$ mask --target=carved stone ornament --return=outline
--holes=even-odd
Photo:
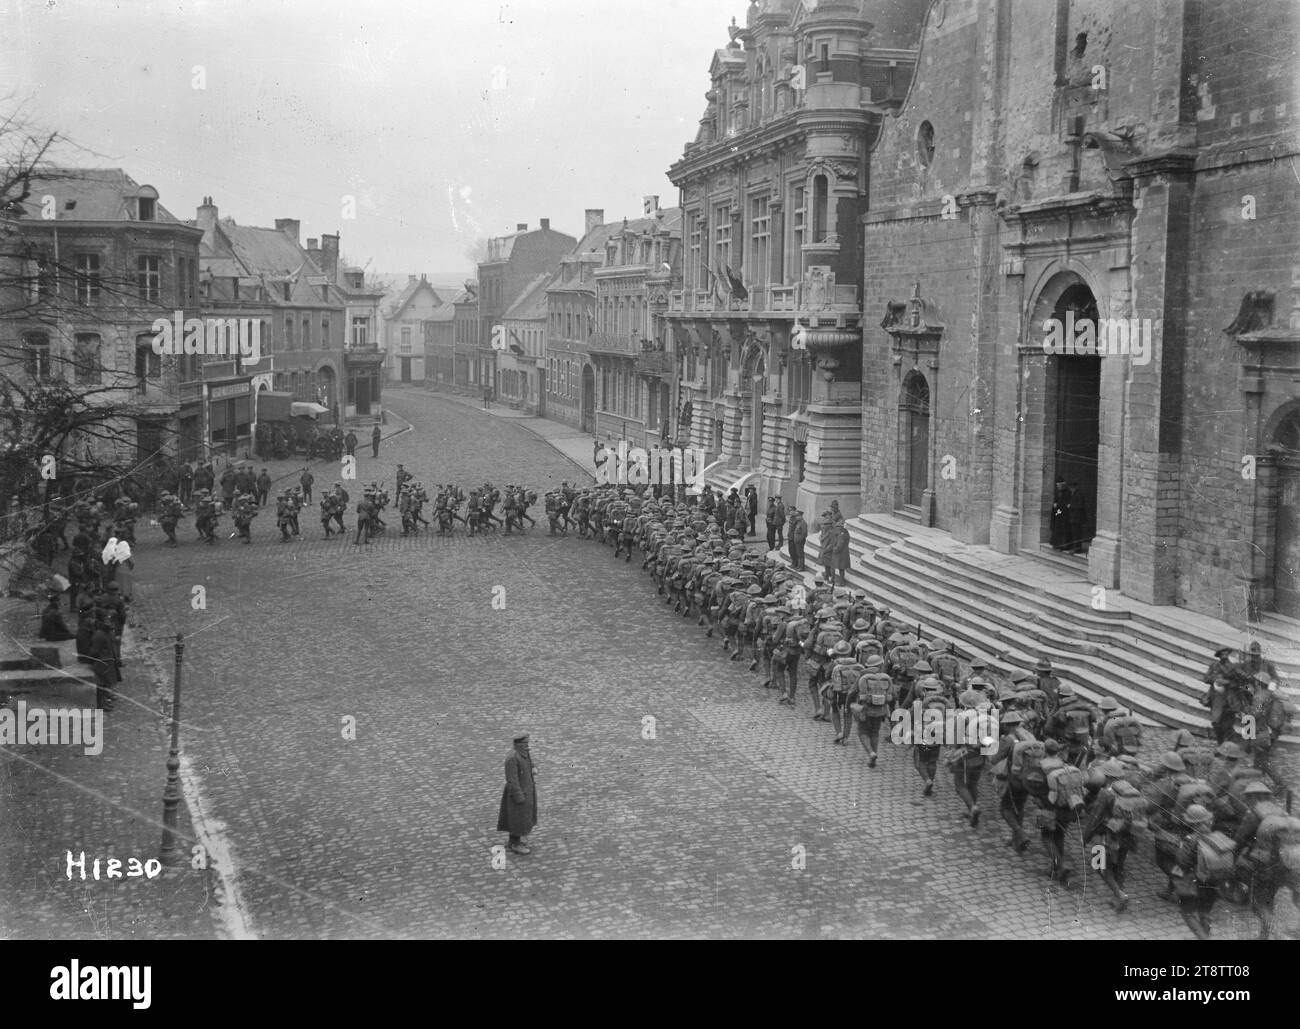
[[[937,353],[940,339],[945,331],[945,325],[941,322],[935,305],[921,296],[919,282],[914,285],[913,295],[905,301],[889,301],[886,306],[886,314],[880,326],[891,336],[895,350],[915,353]]]
[[[810,311],[818,311],[825,310],[829,305],[834,293],[834,274],[827,266],[813,266],[808,269],[805,279],[804,300],[804,307]]]

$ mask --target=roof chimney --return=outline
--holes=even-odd
[[[323,274],[327,276],[330,283],[338,283],[338,270],[340,237],[337,232],[333,234],[321,234],[321,266]]]
[[[218,220],[218,210],[210,195],[203,198],[203,203],[197,207],[196,225],[204,231],[203,241],[209,248],[213,247],[215,230]]]
[[[585,209],[585,224],[584,235],[589,233],[600,226],[604,221],[604,209]]]
[[[519,232],[527,231],[527,223],[517,223],[516,227],[516,231],[521,231]]]
[[[310,252],[319,250],[319,241],[315,238],[308,238],[306,242],[306,249]]]
[[[540,218],[540,228],[545,231],[549,231],[550,227],[550,222],[549,218]]]
[[[275,221],[275,226],[276,230],[284,233],[292,239],[295,244],[299,243],[300,225],[300,221],[296,219],[277,219]]]

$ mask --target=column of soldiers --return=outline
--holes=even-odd
[[[1273,898],[1284,887],[1300,905],[1300,820],[1288,813],[1289,794],[1268,760],[1269,748],[1286,726],[1287,707],[1276,694],[1276,674],[1255,645],[1235,663],[1224,650],[1208,675],[1206,705],[1219,715],[1218,691],[1242,690],[1246,671],[1257,687],[1226,704],[1249,730],[1254,763],[1245,762],[1246,742],[1222,737],[1217,749],[1185,731],[1168,754],[1143,755],[1143,722],[1110,696],[1091,704],[1042,657],[1032,673],[994,674],[982,658],[961,661],[948,640],[928,638],[861,591],[831,586],[819,576],[809,591],[798,573],[745,545],[740,527],[725,528],[699,508],[609,486],[578,490],[567,483],[545,495],[550,533],[596,539],[629,562],[636,546],[664,604],[704,629],[731,661],[744,661],[783,706],[799,709],[801,665],[812,719],[832,727],[832,744],[845,745],[854,733],[872,769],[878,765],[881,731],[908,748],[924,797],[932,797],[942,764],[973,828],[981,821],[981,788],[987,777],[1014,854],[1025,854],[1036,831],[1046,859],[1045,874],[1064,888],[1071,882],[1080,845],[1107,888],[1117,915],[1129,907],[1124,871],[1129,854],[1147,837],[1187,925],[1199,939],[1209,937],[1209,911],[1220,896],[1252,906],[1265,938],[1271,931]],[[942,727],[935,735],[911,735],[927,723]]]

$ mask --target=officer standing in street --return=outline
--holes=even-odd
[[[381,437],[381,432],[380,425],[377,421],[374,425],[371,436],[372,444],[372,457],[377,459],[379,455],[379,449]]]
[[[537,824],[537,799],[535,781],[536,773],[529,750],[529,735],[525,732],[517,732],[513,738],[513,749],[504,762],[505,783],[500,804],[497,830],[509,834],[508,850],[526,856],[531,853],[531,847],[523,840]]]

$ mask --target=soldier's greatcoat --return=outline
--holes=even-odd
[[[531,832],[537,821],[537,800],[531,760],[512,750],[505,760],[504,768],[506,781],[500,805],[497,830],[516,836],[524,836]]]

